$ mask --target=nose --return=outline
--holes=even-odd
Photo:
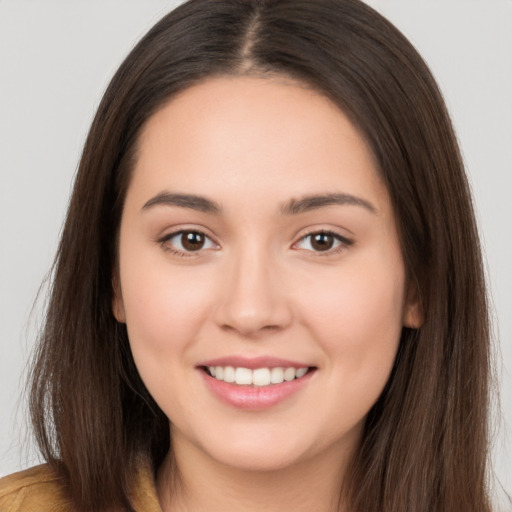
[[[217,304],[215,314],[217,323],[223,330],[235,332],[244,337],[255,338],[269,332],[282,330],[290,324],[293,316],[290,302],[287,298],[286,287],[280,275],[279,269],[270,256],[263,251],[254,249],[235,256],[226,264],[230,266],[222,282],[221,300]]]

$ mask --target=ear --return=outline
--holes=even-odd
[[[408,286],[405,304],[403,314],[403,326],[414,329],[418,329],[424,324],[424,313],[419,296],[418,287],[415,282],[410,282]]]
[[[112,311],[115,318],[119,323],[126,323],[126,318],[124,304],[121,291],[120,282],[117,271],[113,271],[112,284]]]

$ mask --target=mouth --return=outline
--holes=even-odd
[[[293,404],[292,396],[301,396],[302,390],[309,389],[315,379],[318,367],[302,362],[270,356],[248,357],[233,355],[225,357],[203,361],[196,367],[207,389],[220,401],[235,408],[248,411],[261,411],[282,404]]]
[[[288,366],[249,368],[244,367],[224,366],[219,365],[215,366],[201,366],[200,369],[213,379],[238,386],[253,387],[261,388],[274,386],[288,382],[299,380],[316,370],[316,367],[300,366],[302,367]]]

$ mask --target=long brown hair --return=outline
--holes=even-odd
[[[489,326],[480,249],[468,184],[451,123],[440,93],[425,63],[404,36],[388,21],[358,0],[189,0],[159,21],[124,60],[104,95],[86,140],[54,268],[51,294],[32,372],[31,411],[35,432],[42,454],[64,478],[77,511],[102,511],[118,505],[130,510],[129,485],[140,455],[148,456],[156,469],[170,448],[169,422],[145,388],[133,363],[125,327],[116,322],[111,311],[117,235],[125,196],[136,155],[137,138],[146,120],[177,92],[214,75],[281,74],[300,80],[335,101],[361,131],[373,152],[394,206],[408,278],[416,283],[425,320],[420,330],[404,329],[391,378],[367,418],[362,441],[344,483],[344,494],[353,512],[485,512],[490,510],[486,484],[489,347]]]

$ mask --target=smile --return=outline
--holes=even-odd
[[[243,367],[223,366],[207,366],[206,371],[217,380],[242,386],[253,386],[262,387],[280,384],[304,377],[310,368],[307,367],[296,368],[294,367],[277,367],[269,368],[265,367],[253,369]]]
[[[251,359],[240,357],[229,357],[204,362],[196,367],[202,377],[207,389],[218,399],[229,406],[248,411],[260,411],[284,403],[305,389],[316,375],[318,368],[314,366],[308,366],[302,363],[270,357],[263,357]]]

